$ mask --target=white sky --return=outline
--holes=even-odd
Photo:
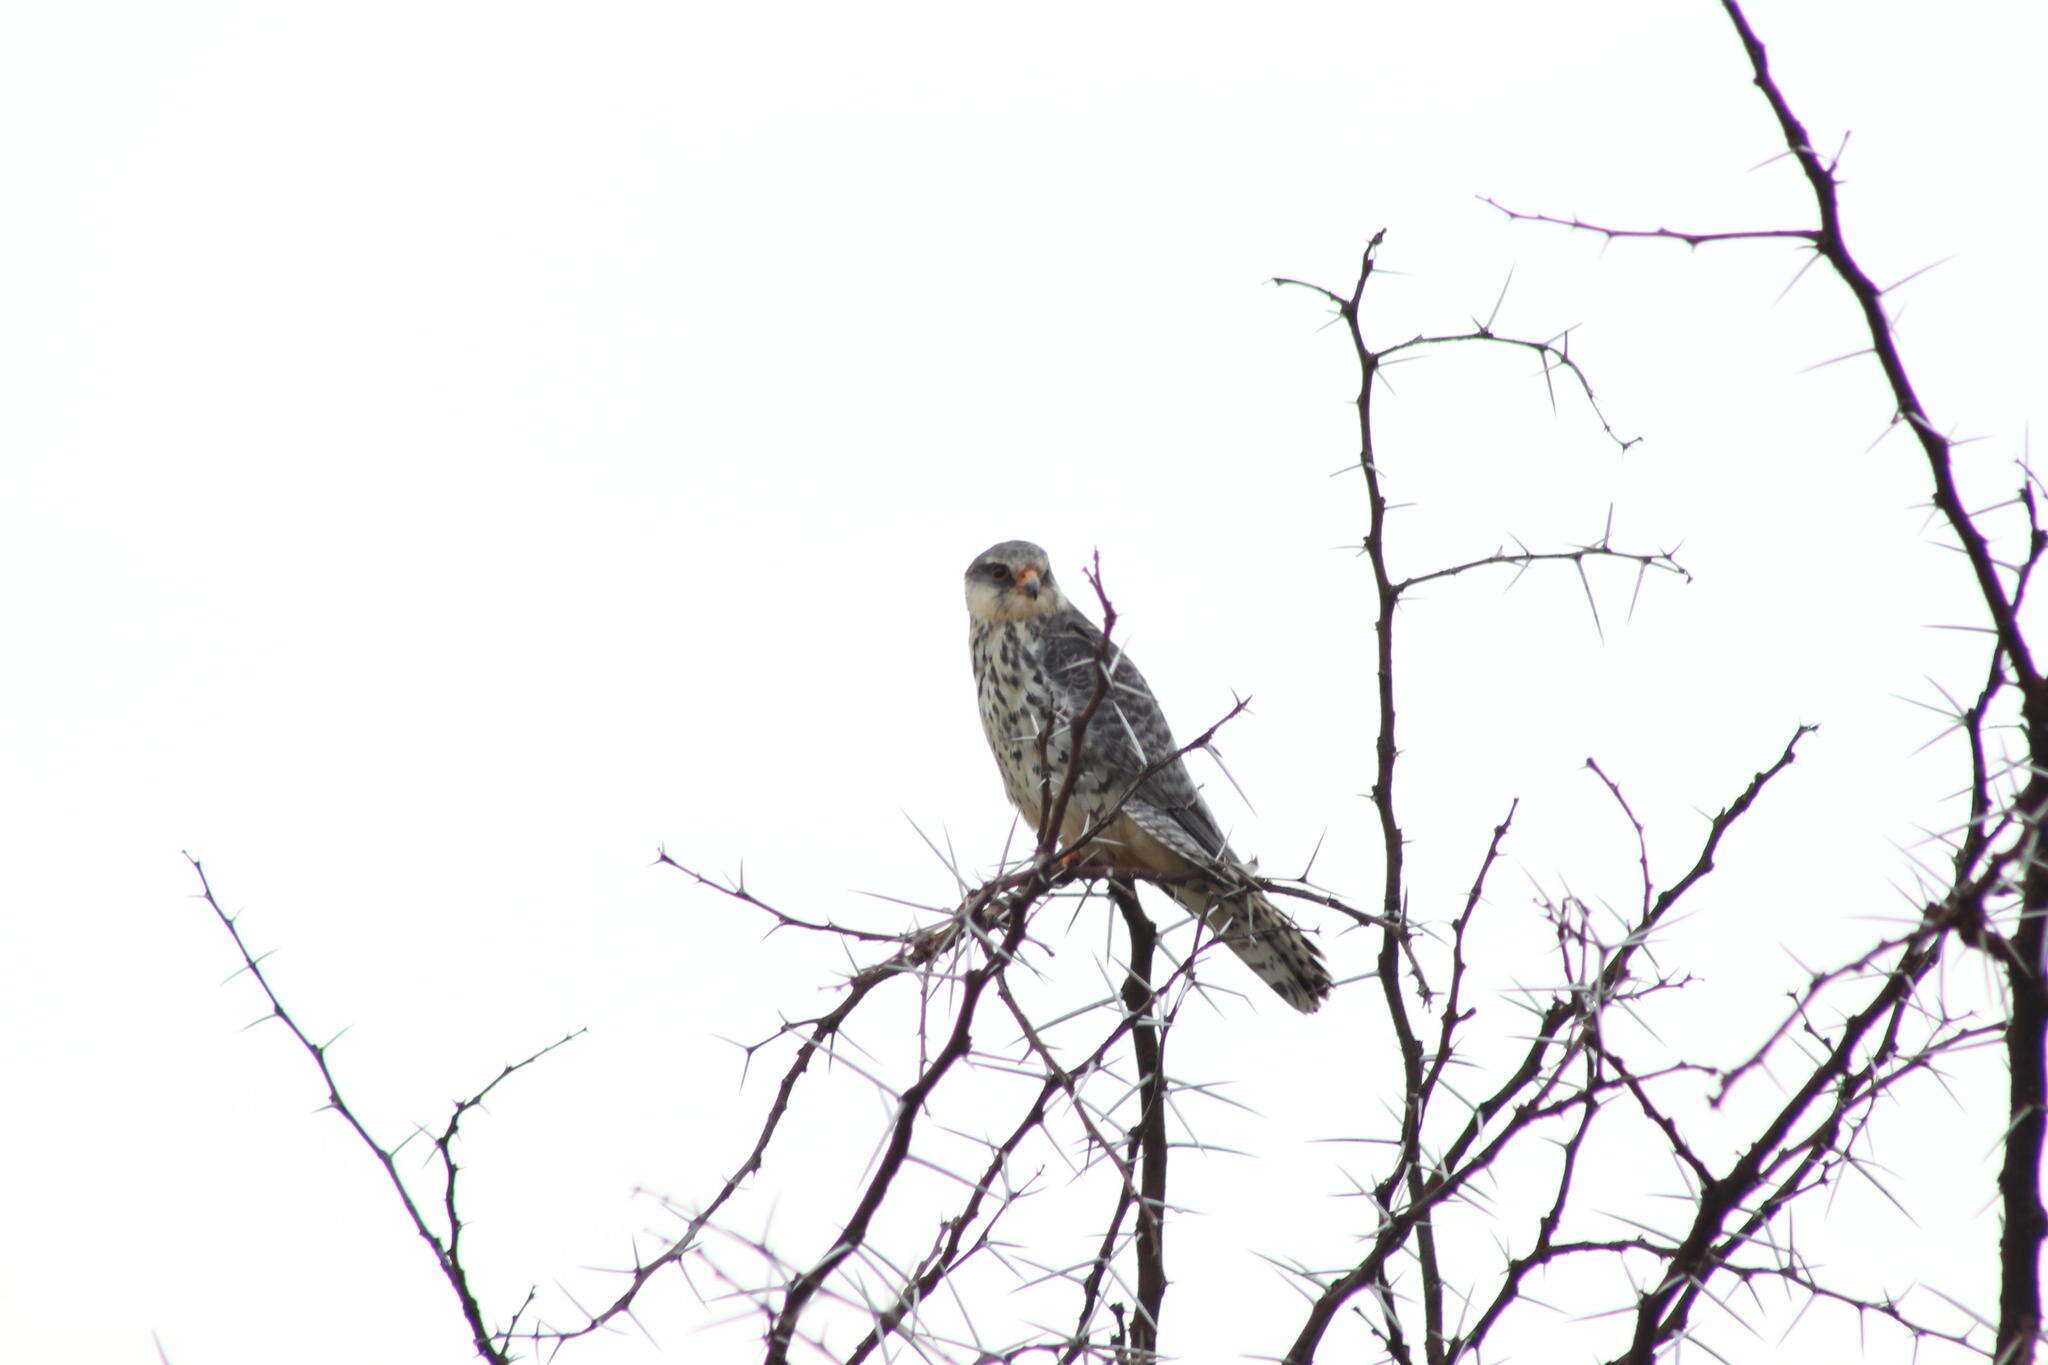
[[[945,902],[953,882],[904,817],[988,870],[1010,825],[972,710],[958,574],[992,540],[1038,539],[1070,582],[1098,546],[1129,644],[1186,734],[1251,694],[1223,747],[1254,808],[1211,783],[1238,846],[1283,873],[1324,840],[1318,880],[1370,900],[1368,609],[1361,561],[1347,349],[1311,296],[1262,284],[1280,273],[1344,285],[1370,232],[1388,228],[1374,335],[1460,329],[1509,287],[1501,327],[1541,336],[1569,326],[1617,427],[1644,442],[1622,457],[1573,402],[1555,416],[1519,355],[1448,355],[1398,371],[1381,432],[1411,570],[1499,546],[1582,543],[1613,513],[1617,543],[1680,549],[1696,583],[1598,575],[1605,643],[1569,575],[1443,585],[1406,615],[1407,797],[1419,916],[1445,914],[1509,798],[1525,802],[1489,912],[1489,982],[1545,984],[1533,887],[1628,900],[1630,850],[1582,760],[1596,754],[1649,820],[1661,871],[1686,861],[1704,823],[1804,720],[1824,726],[1669,938],[1670,959],[1702,977],[1670,1018],[1738,1056],[1782,991],[1901,911],[1919,831],[1947,822],[1960,768],[1919,701],[1977,678],[1966,584],[1926,529],[1923,483],[1866,362],[1804,370],[1861,344],[1843,294],[1781,247],[1615,246],[1503,221],[1472,196],[1637,226],[1803,226],[1806,206],[1716,6],[1700,3],[1194,6],[247,4],[17,6],[0,33],[0,298],[1,844],[10,873],[2,940],[0,1339],[21,1360],[192,1362],[458,1361],[466,1339],[431,1265],[280,1031],[237,1031],[260,1012],[179,853],[199,855],[310,1030],[351,1029],[335,1060],[365,1117],[393,1137],[570,1028],[590,1034],[510,1087],[470,1140],[476,1265],[500,1317],[533,1281],[597,1302],[635,1231],[663,1223],[638,1188],[701,1201],[746,1149],[769,1094],[729,1044],[821,1007],[842,960],[649,863],[658,846],[808,914],[900,928],[904,912],[859,892]],[[1830,146],[1845,131],[1852,236],[1880,281],[1953,257],[1899,294],[1905,344],[1933,413],[1967,435],[1980,491],[2005,491],[2043,373],[2038,6],[1758,3],[1752,13],[1792,99]],[[1328,1195],[1375,1161],[1313,1140],[1383,1130],[1393,1062],[1370,990],[1353,987],[1315,1019],[1228,997],[1175,1036],[1180,1075],[1235,1084],[1202,1136],[1265,1158],[1182,1157],[1176,1350],[1193,1359],[1279,1350],[1299,1319],[1293,1295],[1253,1250],[1341,1264],[1360,1212]],[[1918,1091],[1879,1142],[1918,1223],[1844,1198],[1834,1265],[1895,1289],[1920,1276],[1988,1312],[1996,1064]],[[736,1222],[821,1251],[878,1120],[871,1094],[844,1075],[768,1178]],[[644,1302],[661,1344],[683,1359],[749,1359],[752,1329],[670,1281]],[[1104,931],[1091,916],[1056,941],[1049,989],[1092,990]],[[1854,1355],[1854,1321],[1816,1313],[1783,1359]],[[580,1344],[566,1360],[653,1359],[631,1339]],[[1340,976],[1365,970],[1369,944],[1332,941]],[[1760,1360],[1780,1349],[1730,1330],[1721,1346]]]

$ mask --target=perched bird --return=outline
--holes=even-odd
[[[981,720],[1011,802],[1037,830],[1046,806],[1056,804],[1073,758],[1075,723],[1102,691],[1079,744],[1079,768],[1058,837],[1071,854],[1157,884],[1193,913],[1287,1003],[1304,1012],[1315,1011],[1333,986],[1319,951],[1293,922],[1250,884],[1251,870],[1233,853],[1183,763],[1167,721],[1141,674],[1115,645],[1104,659],[1102,634],[1063,594],[1040,546],[1007,540],[976,556],[964,578]],[[1102,829],[1080,849],[1072,847],[1107,817]]]

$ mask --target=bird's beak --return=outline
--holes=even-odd
[[[1034,601],[1039,597],[1041,590],[1041,580],[1039,570],[1028,568],[1018,573],[1015,586]]]

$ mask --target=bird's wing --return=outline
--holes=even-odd
[[[1129,802],[1153,808],[1209,858],[1233,864],[1237,861],[1177,752],[1179,747],[1152,692],[1135,665],[1112,642],[1108,666],[1111,682],[1087,727],[1081,749],[1090,774],[1108,777],[1111,793],[1130,792]],[[1070,607],[1049,618],[1042,645],[1042,660],[1059,714],[1077,718],[1097,692],[1104,636],[1092,622]]]

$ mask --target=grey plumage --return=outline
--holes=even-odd
[[[1102,632],[1063,597],[1041,548],[1011,540],[978,555],[967,573],[970,639],[981,718],[1011,801],[1036,830],[1046,805],[1056,802],[1071,761],[1074,723],[1101,690],[1101,697],[1081,736],[1079,770],[1059,837],[1068,848],[1100,825],[1083,855],[1155,882],[1196,915],[1286,1001],[1304,1012],[1315,1010],[1332,987],[1320,953],[1292,921],[1249,883],[1250,872],[1230,847],[1182,761],[1170,727],[1142,674],[1113,642],[1105,659]]]

